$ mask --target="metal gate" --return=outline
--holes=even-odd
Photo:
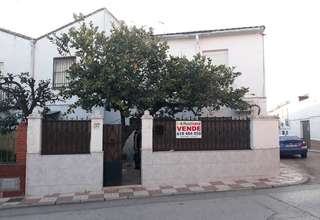
[[[103,183],[104,186],[114,186],[121,185],[122,181],[122,162],[121,158],[122,152],[122,132],[121,125],[111,125],[105,124],[103,127],[103,142],[104,160]]]
[[[307,121],[301,121],[302,133],[303,138],[306,143],[308,148],[310,148],[311,143],[310,136],[310,124],[309,120],[305,120]]]

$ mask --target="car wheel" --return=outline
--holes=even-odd
[[[307,153],[303,153],[302,155],[301,153],[301,158],[307,158]]]

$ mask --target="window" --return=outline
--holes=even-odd
[[[68,75],[67,71],[71,66],[72,64],[76,62],[76,58],[74,57],[60,57],[58,58],[54,58],[53,61],[53,88],[60,88],[63,86],[67,86],[68,84],[68,78],[67,80]]]
[[[6,97],[4,92],[2,91],[0,91],[0,101],[4,101]]]
[[[289,120],[287,119],[285,119],[285,124],[288,128],[289,126]]]
[[[4,62],[0,62],[0,74],[3,74],[4,72]],[[5,95],[3,91],[0,91],[0,101],[3,101],[5,99]]]
[[[220,50],[211,50],[203,51],[203,55],[212,59],[213,64],[218,65],[228,65],[228,51],[227,49],[224,49]]]
[[[4,73],[5,69],[4,71],[4,62],[0,62],[0,72],[3,73]]]

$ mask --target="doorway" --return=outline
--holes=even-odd
[[[103,186],[110,186],[133,185],[140,184],[141,173],[140,162],[141,164],[140,155],[141,153],[139,148],[137,148],[137,139],[137,134],[141,131],[134,126],[127,126],[123,128],[118,124],[105,124],[103,127],[103,149],[104,153],[103,174]]]
[[[311,141],[310,134],[310,121],[308,120],[303,120],[305,121],[301,121],[302,135],[302,137],[306,143],[308,148],[310,148]]]

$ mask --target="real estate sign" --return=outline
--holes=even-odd
[[[202,126],[201,121],[176,121],[176,138],[201,138],[202,136]]]

